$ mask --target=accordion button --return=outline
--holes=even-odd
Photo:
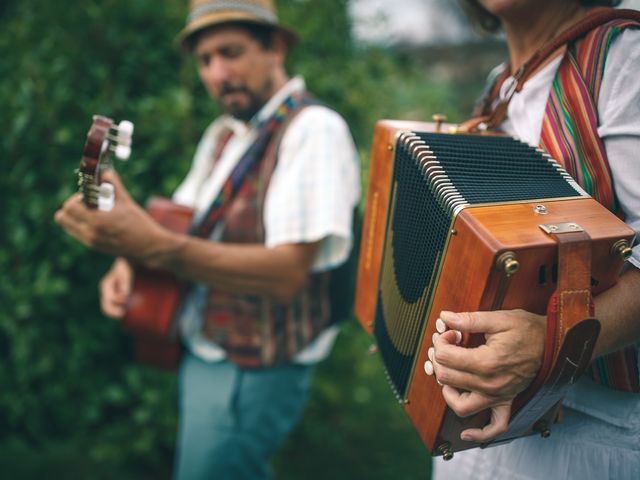
[[[428,350],[428,357],[430,361],[433,361],[434,355],[434,348],[432,347],[431,346]]]
[[[435,344],[440,335],[439,333],[435,332],[434,332],[432,336],[432,343]]]
[[[428,375],[433,375],[434,372],[433,365],[431,361],[427,360],[426,362],[425,360],[424,367],[425,373]]]
[[[437,332],[442,333],[443,333],[446,331],[447,327],[443,320],[439,318],[438,318],[435,323],[436,328]]]

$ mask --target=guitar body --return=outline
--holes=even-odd
[[[134,283],[122,324],[123,328],[134,336],[136,360],[144,364],[170,370],[176,368],[181,354],[181,347],[179,342],[175,314],[186,285],[171,273],[159,270],[154,270],[134,265]],[[147,210],[151,217],[166,228],[179,233],[186,233],[191,223],[193,212],[190,208],[172,203],[168,198],[152,197],[147,204]]]

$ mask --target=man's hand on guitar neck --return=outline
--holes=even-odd
[[[143,263],[156,255],[163,244],[163,240],[172,234],[153,220],[130,196],[114,171],[103,172],[102,179],[114,186],[115,203],[113,209],[107,212],[87,207],[83,202],[81,194],[73,194],[55,214],[55,221],[69,234],[88,247],[103,253],[130,258]]]
[[[69,198],[55,215],[55,221],[72,236],[88,247],[103,253],[121,257],[149,268],[165,270],[185,278],[210,285],[225,291],[236,293],[266,295],[283,302],[289,302],[307,280],[313,261],[322,239],[301,243],[282,244],[274,247],[268,247],[263,244],[222,243],[174,232],[157,223],[148,213],[132,200],[114,172],[103,173],[103,179],[114,185],[115,203],[112,210],[107,212],[85,206],[79,193]]]

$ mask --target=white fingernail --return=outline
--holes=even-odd
[[[435,332],[434,332],[432,336],[432,343],[435,344],[435,343],[439,337],[440,335],[439,333]]]
[[[424,364],[424,370],[427,375],[433,375],[434,371],[432,362],[427,360]]]
[[[435,323],[436,328],[437,332],[442,333],[443,333],[447,330],[447,326],[446,325],[442,319],[438,318]]]
[[[432,347],[431,346],[428,350],[428,356],[429,360],[433,361],[434,353],[434,348]]]
[[[459,331],[455,330],[456,342],[456,344],[459,344],[462,340],[462,333]]]

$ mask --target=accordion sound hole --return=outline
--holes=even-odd
[[[538,284],[541,285],[546,285],[547,283],[547,269],[546,265],[542,265],[539,267],[538,280]]]
[[[405,149],[399,149],[394,166],[394,181],[387,225],[386,240],[381,276],[381,288],[379,292],[374,333],[387,370],[388,376],[397,398],[404,398],[433,290],[437,268],[440,262],[450,226],[451,219],[430,190],[418,166]]]

